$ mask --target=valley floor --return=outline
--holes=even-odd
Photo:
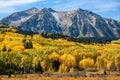
[[[58,73],[54,73],[50,76],[46,75],[48,76],[37,74],[28,74],[20,75],[16,75],[16,78],[13,74],[12,77],[8,78],[7,75],[2,75],[0,76],[0,80],[120,80],[120,73],[114,72],[113,71],[110,75],[96,76],[88,76],[84,77],[76,76],[78,77],[72,76],[71,76],[57,77],[60,75]]]

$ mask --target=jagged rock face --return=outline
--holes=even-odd
[[[28,31],[39,32],[39,33],[43,32],[54,33],[58,33],[74,37],[103,37],[116,38],[120,37],[120,22],[110,19],[103,18],[100,16],[92,12],[85,10],[79,9],[71,11],[65,12],[60,12],[53,10],[50,8],[44,8],[41,10],[35,9],[37,8],[33,8],[25,11],[15,13],[7,17],[2,19],[1,22],[2,23],[10,25],[15,26],[20,29],[22,29]]]
[[[40,32],[54,33],[61,33],[61,29],[60,26],[57,25],[57,21],[56,20],[53,16],[51,12],[49,12],[49,10],[45,8],[40,11],[40,12],[33,16],[28,20],[19,26],[17,26],[21,29],[29,31],[37,32],[42,33]],[[25,26],[28,25],[30,26]]]

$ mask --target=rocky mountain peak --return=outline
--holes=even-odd
[[[51,8],[44,8],[39,11],[45,13],[48,12],[57,12]]]
[[[49,8],[47,9],[51,12],[57,12],[51,8]]]
[[[112,19],[108,19],[104,18],[97,14],[93,12],[89,11],[79,8],[75,10],[70,11],[66,11],[62,12],[56,11],[50,8],[44,8],[40,10],[36,8],[33,7],[33,8],[23,11],[11,14],[10,16],[6,17],[1,20],[1,23],[11,25],[17,27],[19,29],[23,29],[27,31],[40,32],[58,33],[65,35],[66,35],[79,38],[80,37],[105,37],[114,38],[119,37],[120,39],[120,22]]]
[[[29,14],[34,14],[39,12],[39,9],[34,7],[31,8],[27,10],[24,11]]]

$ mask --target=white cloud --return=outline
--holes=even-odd
[[[114,11],[118,9],[119,7],[120,9],[120,2],[116,0],[112,0],[106,1],[108,0],[104,1],[106,0],[83,0],[85,1],[79,0],[72,0],[74,1],[69,1],[65,3],[58,5],[52,6],[55,8],[61,10],[61,9],[64,10],[69,10],[79,8],[87,9],[88,10],[92,10],[96,12],[101,12],[110,11]],[[61,7],[62,5],[62,9]]]
[[[75,0],[77,1],[69,1],[65,3],[63,3],[59,5],[54,5],[53,8],[56,9],[63,11],[63,10],[67,11],[65,10],[73,10],[78,8],[82,8],[80,7],[83,6],[87,4],[89,2],[83,1],[80,2],[79,0]]]
[[[0,13],[7,13],[14,12],[17,11],[13,8],[11,7],[7,8],[9,7],[3,7],[5,8],[0,7]]]
[[[101,12],[114,11],[118,10],[119,7],[120,9],[120,3],[116,2],[110,2],[112,3],[102,4],[96,5],[96,7],[95,7],[97,12]]]
[[[53,2],[53,3],[57,4],[61,2],[60,0],[57,0]]]
[[[28,4],[40,1],[44,1],[42,0],[0,0],[0,7],[4,7],[17,6],[21,5]]]
[[[0,13],[6,13],[15,12],[15,10],[16,12],[15,7],[23,5],[21,6],[23,6],[27,4],[31,4],[32,3],[44,1],[45,0],[0,0]]]

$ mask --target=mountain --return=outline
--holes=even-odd
[[[26,21],[35,14],[39,12],[39,9],[33,7],[33,8],[23,11],[14,13],[9,16],[6,17],[1,20],[0,23],[2,23],[12,26],[16,27],[20,25],[24,22]]]
[[[79,38],[82,37],[93,37],[97,38],[101,37],[114,38],[120,38],[120,22],[115,20],[111,19],[104,18],[97,14],[90,11],[85,10],[81,9],[80,8],[75,10],[63,12],[56,11],[50,8],[44,8],[40,10],[36,8],[31,8],[31,9],[15,13],[14,13],[11,15],[2,19],[0,22],[8,25],[18,27],[16,28],[28,31],[31,31],[39,33],[45,32],[55,34],[53,33],[57,33],[70,36],[73,37]]]

